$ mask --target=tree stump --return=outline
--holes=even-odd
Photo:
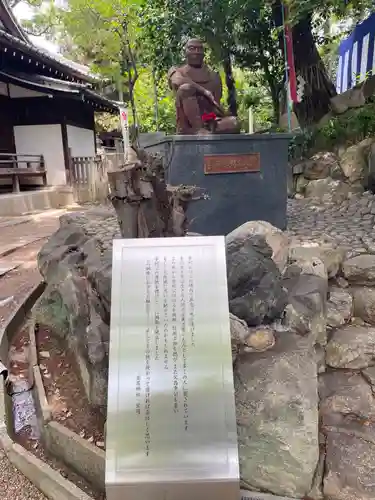
[[[169,186],[165,183],[163,162],[159,156],[150,154],[142,150],[135,150],[138,158],[135,162],[127,164],[120,170],[108,172],[108,178],[110,189],[110,198],[116,212],[119,222],[122,238],[138,238],[184,236],[187,231],[186,209],[196,190],[193,186]]]

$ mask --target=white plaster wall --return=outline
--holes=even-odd
[[[11,84],[9,86],[9,94],[11,98],[21,98],[36,97],[47,96],[48,94],[43,93],[21,87]]]
[[[68,146],[71,150],[71,155],[74,156],[84,157],[95,156],[95,144],[94,131],[69,125],[67,125]]]
[[[60,123],[53,125],[43,125],[15,126],[14,131],[16,150],[16,154],[43,154],[44,156],[47,172],[47,183],[50,185],[66,185],[66,180],[65,167],[61,127]]]
[[[8,96],[8,88],[6,83],[2,82],[0,82],[0,94],[3,95]]]

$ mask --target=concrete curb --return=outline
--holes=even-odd
[[[44,441],[47,450],[53,455],[61,459],[72,469],[85,479],[92,485],[102,492],[105,492],[105,452],[99,448],[82,438],[58,422],[49,421],[43,429]]]
[[[42,377],[38,361],[35,332],[35,323],[33,318],[30,323],[28,332],[29,334],[29,368],[32,374],[32,378],[34,382],[33,392],[34,404],[35,402],[37,416],[40,422],[42,429],[44,429],[45,424],[51,420],[51,410],[47,398],[42,379]]]
[[[7,418],[7,398],[2,381],[0,383],[0,448],[3,449],[9,461],[43,493],[49,500],[92,500],[92,498],[71,482],[61,476],[61,474],[53,469],[47,464],[36,457],[21,446],[14,442],[8,433]],[[17,330],[22,324],[36,301],[44,291],[45,285],[42,281],[23,299],[17,309],[12,315],[4,328],[0,330],[0,353],[3,357],[2,362],[7,362],[7,355],[10,341]]]
[[[34,399],[38,417],[41,421],[42,436],[45,447],[51,454],[64,461],[67,465],[100,491],[105,491],[105,452],[96,446],[90,443],[58,422],[52,421],[51,411],[48,403],[41,373],[38,362],[38,355],[36,346],[35,329],[35,325],[32,321],[29,329],[30,345],[30,361],[34,363],[33,367],[34,385]]]
[[[5,365],[7,361],[9,346],[9,341],[13,336],[17,329],[20,328],[26,317],[37,300],[41,295],[45,288],[45,283],[41,281],[23,298],[17,308],[12,314],[7,323],[0,331],[0,359]]]

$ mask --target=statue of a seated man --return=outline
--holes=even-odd
[[[176,94],[177,134],[185,134],[232,133],[240,132],[236,117],[227,116],[220,104],[222,93],[222,84],[220,76],[217,72],[211,70],[204,62],[204,48],[202,42],[197,39],[192,39],[187,42],[185,51],[187,64],[179,68],[174,67],[169,70],[168,76],[169,84]],[[205,128],[205,119],[215,122],[210,124],[209,129]]]

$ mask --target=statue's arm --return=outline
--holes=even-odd
[[[169,85],[173,90],[177,90],[182,85],[189,85],[195,89],[199,93],[209,98],[211,97],[211,93],[201,86],[189,78],[181,74],[178,68],[171,68],[168,73],[168,79]]]
[[[216,80],[215,84],[216,91],[215,89],[215,94],[214,96],[217,103],[220,103],[222,96],[223,89],[222,85],[222,81],[220,75],[220,74],[215,72],[215,80]]]

